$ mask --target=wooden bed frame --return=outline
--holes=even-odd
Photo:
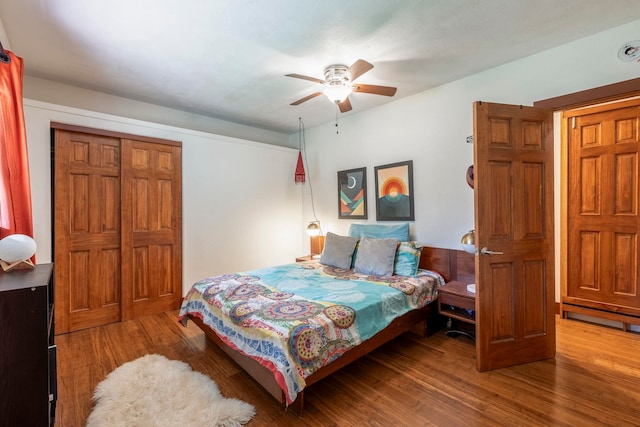
[[[390,325],[369,339],[347,352],[330,364],[321,368],[305,379],[307,387],[333,373],[403,333],[410,331],[424,337],[431,335],[441,329],[444,325],[444,318],[438,315],[436,302],[433,302],[418,310],[414,310],[392,321]],[[453,280],[464,280],[473,281],[474,256],[461,251],[429,247],[424,247],[422,253],[420,263],[420,268],[429,269],[438,272],[444,277],[446,282]],[[276,399],[282,404],[286,402],[284,393],[276,381],[272,372],[253,359],[227,346],[218,336],[215,331],[204,324],[200,318],[189,316],[190,320],[194,322],[204,333]],[[298,394],[296,400],[289,406],[301,417],[304,406],[304,390]]]

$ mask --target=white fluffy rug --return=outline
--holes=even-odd
[[[221,395],[215,382],[205,375],[192,370],[190,366],[182,361],[170,360],[163,356],[152,353],[122,365],[109,374],[97,387],[93,396],[95,406],[87,421],[87,427],[109,427],[124,426],[128,427],[175,426],[187,427],[196,426],[216,426],[233,427],[240,426],[251,420],[255,413],[254,407],[238,399],[226,399]]]

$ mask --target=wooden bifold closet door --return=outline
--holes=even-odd
[[[637,323],[640,316],[640,292],[638,288],[640,219],[639,203],[640,199],[639,171],[640,135],[640,99],[615,103],[565,112],[568,151],[568,186],[567,251],[568,267],[567,282],[563,297],[563,311],[573,311],[626,322]]]
[[[181,144],[177,142],[130,136],[52,123],[54,130],[54,237],[56,332],[62,333],[93,327],[179,307],[182,294],[181,191]]]

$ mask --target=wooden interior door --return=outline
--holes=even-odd
[[[555,309],[553,197],[553,124],[551,111],[537,108],[477,102],[474,105],[474,184],[476,245],[480,252],[476,258],[476,339],[477,369],[483,371],[555,357]]]
[[[55,129],[55,136],[54,252],[55,270],[55,311],[56,333],[63,333],[113,322],[120,321],[120,140],[115,138]]]
[[[565,112],[567,127],[568,178],[567,239],[567,277],[566,294],[562,302],[631,315],[640,315],[640,294],[638,290],[639,261],[638,240],[640,228],[638,170],[638,159],[640,144],[640,99]]]
[[[123,139],[122,144],[122,295],[122,319],[126,320],[143,315],[179,308],[182,295],[182,241],[181,200],[181,147],[178,142],[174,145],[146,142]]]

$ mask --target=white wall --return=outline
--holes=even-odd
[[[30,99],[77,108],[172,126],[243,139],[283,146],[289,146],[287,135],[281,133],[269,131],[174,109],[164,107],[85,89],[31,76],[25,75],[24,80],[24,97]]]
[[[0,41],[2,42],[3,48],[8,49],[6,50],[11,50],[11,46],[9,41],[2,21],[0,19]]]
[[[473,163],[473,146],[464,141],[472,132],[472,103],[477,100],[515,104],[530,105],[535,101],[639,77],[640,63],[623,63],[616,58],[618,49],[626,42],[640,38],[640,20],[498,67],[362,113],[342,115],[339,120],[339,135],[332,123],[306,130],[306,142],[311,176],[313,180],[316,212],[325,232],[346,233],[351,221],[337,219],[337,171],[367,166],[369,222],[375,222],[374,166],[405,160],[414,160],[415,221],[412,225],[412,237],[427,245],[458,249],[461,236],[474,226],[473,193],[465,182],[466,168]],[[312,220],[308,192],[304,191],[304,220]],[[556,195],[559,195],[559,168],[556,167]],[[356,93],[351,102],[357,112],[357,96],[368,96]],[[556,143],[556,164],[559,159],[559,143]],[[556,280],[558,296],[560,282],[558,274]],[[556,227],[561,224],[556,216]],[[556,253],[559,258],[559,245]]]
[[[183,289],[185,293],[195,281],[206,276],[292,262],[296,256],[305,253],[300,199],[302,190],[294,184],[293,178],[297,157],[297,150],[104,114],[26,99],[24,105],[30,166],[34,228],[34,238],[38,244],[37,263],[51,262],[51,200],[50,125],[52,121],[139,135],[182,141],[183,168]]]

